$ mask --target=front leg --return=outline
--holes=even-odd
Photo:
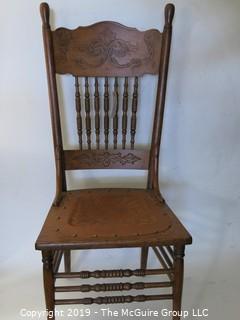
[[[47,250],[43,250],[42,252],[43,272],[43,277],[45,294],[46,308],[48,312],[48,316],[47,319],[50,320],[54,320],[55,318],[55,314],[54,316],[55,310],[55,304],[54,299],[55,301],[54,290],[54,286],[53,265],[53,251]]]
[[[183,282],[184,272],[184,256],[185,246],[183,245],[178,245],[174,246],[174,276],[173,297],[173,311],[177,312],[177,316],[173,316],[173,320],[180,320],[182,295]]]

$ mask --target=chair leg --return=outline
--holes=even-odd
[[[65,272],[70,273],[71,271],[71,251],[69,250],[65,250],[64,253],[64,262]]]
[[[149,247],[142,247],[141,250],[141,260],[140,264],[141,264],[140,268],[142,269],[146,269],[147,268],[147,264],[148,256]]]
[[[176,311],[177,315],[173,316],[173,320],[180,320],[181,307],[182,297],[183,279],[184,275],[184,255],[185,247],[184,245],[174,246],[174,276],[173,297],[173,311]]]
[[[54,316],[55,311],[54,294],[54,286],[53,265],[53,252],[51,251],[42,251],[43,272],[43,277],[45,294],[46,308],[48,312],[48,316],[47,319],[50,320],[54,320],[55,318],[55,314]]]

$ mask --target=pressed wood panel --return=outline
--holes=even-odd
[[[138,150],[134,150],[120,149],[118,150],[86,150],[82,151],[78,150],[68,150],[64,151],[64,161],[66,170],[89,169],[143,169],[148,170],[149,153],[148,151]]]
[[[114,22],[101,22],[85,27],[79,27],[74,30],[63,28],[59,28],[52,32],[53,45],[54,49],[55,67],[57,73],[64,74],[68,73],[80,76],[137,76],[145,74],[158,74],[159,68],[162,40],[162,34],[157,30],[153,29],[142,32],[134,28],[130,28]]]

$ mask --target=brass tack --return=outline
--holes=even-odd
[[[56,228],[56,232],[59,232],[60,231],[59,227],[57,230]]]
[[[73,237],[77,237],[77,236],[76,232],[74,235],[73,233]]]
[[[60,220],[62,218],[59,216],[58,215],[57,220]]]

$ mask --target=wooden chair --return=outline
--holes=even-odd
[[[40,7],[42,23],[50,103],[56,170],[56,195],[45,222],[36,243],[36,249],[42,251],[44,284],[47,310],[54,311],[55,305],[72,304],[101,304],[139,302],[169,299],[173,300],[173,310],[180,311],[183,281],[183,264],[185,245],[192,242],[191,236],[186,230],[165,202],[159,190],[158,171],[160,141],[161,137],[169,60],[174,6],[169,3],[165,9],[165,24],[163,32],[153,29],[144,32],[113,22],[102,22],[72,30],[61,28],[51,31],[49,20],[49,5],[43,2]],[[67,190],[65,171],[79,169],[137,169],[148,170],[148,181],[145,189],[95,189],[72,191]],[[121,248],[136,247],[141,248],[141,269],[131,270],[129,269],[71,272],[70,250],[83,249]],[[158,79],[155,112],[150,150],[135,148],[135,136],[137,125],[138,89],[138,80],[145,74],[157,75]],[[79,143],[79,150],[64,150],[63,146],[56,78],[56,74],[70,74],[74,77],[77,130]],[[58,278],[104,278],[142,276],[156,275],[158,282],[113,283],[73,286],[56,286]],[[126,291],[133,289],[139,289],[155,288],[156,295],[124,295],[74,299],[55,299],[55,292]],[[159,269],[147,269],[148,250],[152,247],[160,263]],[[103,104],[101,101],[99,83],[100,78],[104,83]],[[89,81],[95,80],[94,96],[90,96]],[[65,259],[65,272],[58,271],[63,255]],[[160,290],[167,287],[171,289],[170,294],[161,294]],[[167,274],[169,280],[159,282],[159,277]],[[131,96],[129,94],[130,79],[134,83]],[[114,91],[114,105],[112,110],[110,96]],[[82,97],[80,87],[80,80],[85,83]],[[130,129],[127,125],[129,109],[131,112]],[[101,129],[103,129],[104,145],[101,147]],[[118,146],[118,136],[121,132],[121,146]],[[103,125],[101,121],[102,108],[104,112]],[[180,319],[180,315],[174,315],[174,319]],[[90,118],[94,109],[94,119]],[[128,106],[131,98],[131,110]],[[112,131],[112,138],[109,142],[109,137]],[[122,92],[119,88],[123,82]],[[84,103],[85,110],[81,109]],[[114,81],[111,90],[110,85]]]

